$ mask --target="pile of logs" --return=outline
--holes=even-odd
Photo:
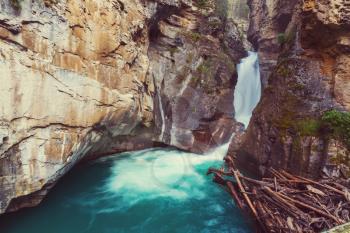
[[[269,170],[270,176],[261,180],[253,179],[242,175],[238,170],[234,168],[233,161],[229,161],[229,167],[218,169],[210,168],[207,174],[214,174],[214,181],[224,186],[235,201],[236,205],[243,210],[249,212],[257,222],[260,232],[321,232],[339,225],[349,222],[350,202],[349,183],[344,179],[324,179],[320,181],[316,181],[293,175],[284,171]]]

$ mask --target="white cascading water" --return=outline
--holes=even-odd
[[[159,108],[161,116],[162,121],[162,125],[160,137],[160,140],[162,140],[164,136],[165,128],[166,124],[165,126],[165,115],[163,110],[163,106],[161,98],[161,94],[159,86],[157,89],[158,91],[158,96]]]
[[[235,89],[234,97],[235,119],[239,122],[243,123],[247,129],[253,112],[261,97],[261,85],[259,65],[258,55],[256,52],[252,52],[248,51],[248,57],[242,59],[240,64],[237,66],[238,78],[238,82]]]
[[[105,190],[111,194],[122,195],[124,203],[117,203],[116,208],[129,207],[140,201],[147,199],[156,199],[160,197],[166,197],[180,201],[186,199],[190,198],[202,199],[208,194],[205,190],[204,185],[207,184],[207,179],[202,173],[198,171],[201,167],[207,170],[210,166],[221,163],[222,159],[227,153],[230,143],[226,143],[203,155],[199,155],[180,151],[173,149],[150,149],[137,152],[133,152],[133,156],[126,160],[117,160],[111,168],[112,174],[106,184]]]

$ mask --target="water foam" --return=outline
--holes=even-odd
[[[228,149],[229,144],[225,144],[213,150],[205,155],[199,155],[180,151],[173,149],[151,149],[142,151],[135,153],[130,158],[121,160],[116,159],[113,163],[111,170],[112,175],[107,180],[104,189],[109,195],[120,195],[128,206],[133,205],[145,199],[168,198],[181,201],[185,199],[192,198],[201,199],[205,197],[204,186],[206,181],[202,174],[208,167],[216,163],[219,164],[222,159],[226,154]]]

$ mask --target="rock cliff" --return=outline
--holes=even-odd
[[[343,175],[349,175],[348,169],[342,165],[348,165],[349,151],[349,113],[350,57],[349,28],[350,6],[346,1],[267,1],[258,1],[252,0],[248,2],[252,10],[251,23],[248,36],[260,53],[260,57],[265,88],[261,102],[254,113],[253,117],[242,144],[238,151],[240,163],[251,168],[259,167],[259,173],[263,174],[268,166],[287,169],[294,173],[318,178],[322,169],[329,173],[329,168],[335,165],[341,165]]]
[[[203,6],[197,6],[200,10],[193,10],[193,8],[187,8],[160,21],[151,31],[151,43],[149,51],[151,62],[149,77],[155,81],[155,122],[159,141],[186,150],[202,153],[229,140],[230,136],[236,127],[236,123],[233,118],[234,114],[233,103],[233,92],[237,79],[235,65],[245,53],[239,34],[238,28],[232,20],[226,16],[226,5],[221,6],[208,4]]]
[[[108,0],[104,1],[90,0],[55,0],[31,1],[5,0],[0,3],[0,160],[0,214],[38,204],[57,180],[82,159],[105,155],[120,151],[137,149],[153,146],[158,142],[197,152],[203,152],[227,140],[235,126],[233,118],[233,93],[236,80],[235,64],[245,53],[241,39],[242,29],[226,15],[226,8],[211,1],[167,0]]]
[[[10,211],[26,205],[36,204],[46,192],[46,187],[53,183],[82,157],[88,154],[117,135],[129,134],[139,124],[149,125],[152,120],[152,100],[149,91],[145,89],[146,75],[148,69],[147,46],[147,30],[146,19],[152,16],[139,1],[44,1],[25,1],[15,4],[16,1],[1,1],[0,6],[0,64],[1,78],[0,97],[0,213],[6,210]],[[29,203],[21,201],[26,198],[31,199]],[[35,197],[30,196],[35,192]]]

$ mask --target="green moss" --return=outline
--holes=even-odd
[[[340,140],[350,151],[350,112],[341,112],[336,110],[332,110],[327,112],[322,116],[322,126],[324,129],[324,131],[330,135],[330,137]]]
[[[303,136],[316,136],[320,134],[321,128],[321,121],[318,119],[304,119],[306,120],[301,120],[296,122],[296,129],[299,134]]]

